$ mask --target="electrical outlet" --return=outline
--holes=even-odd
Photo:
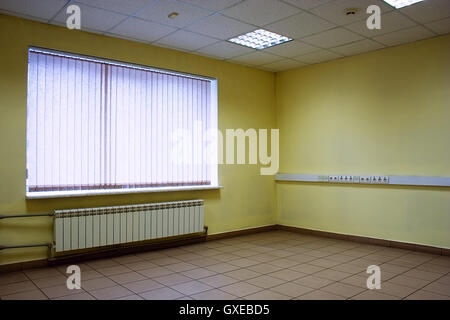
[[[339,178],[338,180],[338,176],[332,175],[330,175],[328,181],[334,183],[338,182]]]
[[[388,176],[384,176],[382,177],[383,181],[382,183],[385,184],[389,184],[389,177]]]
[[[367,176],[360,176],[360,181],[358,182],[362,183],[366,183],[365,184],[371,183],[371,177]]]

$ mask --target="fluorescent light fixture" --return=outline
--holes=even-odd
[[[420,2],[425,1],[423,0],[382,0],[397,9],[404,7]]]
[[[263,29],[259,29],[254,31],[228,40],[228,41],[255,49],[261,50],[283,43],[291,41],[292,39]]]

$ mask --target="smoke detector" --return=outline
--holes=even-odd
[[[344,10],[345,14],[345,15],[350,16],[355,15],[361,10],[358,8],[348,8]]]

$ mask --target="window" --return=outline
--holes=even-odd
[[[27,197],[40,197],[176,190],[217,187],[217,142],[213,133],[217,128],[217,85],[214,79],[152,68],[34,48],[30,48],[28,67],[27,136]]]

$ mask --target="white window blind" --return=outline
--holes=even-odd
[[[156,69],[38,49],[30,49],[28,67],[27,156],[27,195],[65,194],[127,192],[163,190],[172,188],[217,186],[217,143],[211,139],[213,130],[217,130],[217,93],[215,80]]]

